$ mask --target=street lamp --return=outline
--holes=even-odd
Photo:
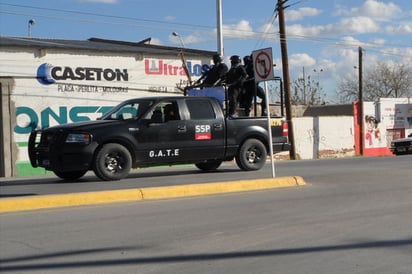
[[[185,48],[185,45],[181,37],[177,32],[173,32],[172,35],[179,38],[180,42],[181,42],[182,48]]]
[[[186,74],[188,81],[188,85],[189,87],[192,83],[191,76],[188,70],[186,63],[185,55],[184,54],[185,45],[182,38],[181,37],[177,32],[172,32],[172,35],[179,38],[182,48],[181,46],[180,54],[182,62],[182,66]],[[186,96],[186,88],[184,91],[184,92]]]
[[[31,38],[31,30],[32,26],[36,23],[34,19],[30,19],[28,22],[28,37]]]

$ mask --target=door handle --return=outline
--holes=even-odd
[[[223,126],[222,124],[215,124],[213,125],[214,129],[218,130],[222,130]]]
[[[178,125],[178,132],[186,132],[187,130],[186,125]]]

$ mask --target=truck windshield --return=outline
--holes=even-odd
[[[131,120],[131,119],[135,120],[140,118],[147,110],[153,103],[153,101],[151,100],[138,100],[134,101],[124,102],[115,107],[103,116],[100,118],[103,120]]]

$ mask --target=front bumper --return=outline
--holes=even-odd
[[[87,145],[79,144],[69,144],[65,143],[65,139],[66,135],[58,132],[54,133],[44,133],[41,131],[35,131],[30,134],[28,147],[28,151],[31,164],[34,167],[42,167],[48,170],[64,172],[67,171],[90,170],[95,149],[98,145],[93,142]]]

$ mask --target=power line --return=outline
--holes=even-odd
[[[139,28],[155,29],[170,30],[175,30],[175,28],[169,27],[152,26],[135,24],[133,23],[126,23],[118,22],[106,21],[90,19],[78,18],[68,17],[39,14],[31,13],[25,13],[6,11],[0,11],[0,14],[6,14],[22,16],[38,17],[43,18],[55,20],[62,20],[76,22],[81,22],[92,23],[101,24],[116,25],[120,25]]]
[[[168,21],[148,19],[138,18],[134,17],[122,16],[107,14],[98,13],[92,12],[86,12],[77,10],[57,9],[44,7],[40,7],[25,5],[21,5],[6,3],[0,3],[0,5],[32,9],[35,9],[43,11],[50,11],[57,12],[74,14],[101,17],[118,19],[136,21],[155,23],[171,25],[175,25],[195,27],[204,28],[214,28],[214,26],[210,26],[194,24],[181,23]]]
[[[169,25],[187,27],[179,30],[188,31],[197,30],[200,36],[205,37],[206,31],[199,31],[196,28],[213,30],[216,27],[197,24],[191,24],[157,20],[115,15],[81,11],[77,10],[61,9],[6,3],[0,3],[0,5],[19,8],[28,9],[83,15],[124,20],[158,24],[167,26],[141,24],[137,24],[128,22],[117,22],[101,20],[97,20],[88,18],[77,18],[53,15],[20,12],[0,10],[0,13],[21,16],[25,16],[45,18],[53,20],[62,20],[76,22],[81,22],[112,25],[133,27],[134,28],[157,29],[171,31],[176,29]],[[257,38],[258,40],[255,45],[255,48],[260,45],[266,40],[279,40],[279,33],[275,32],[269,32],[270,26],[274,24],[277,16],[277,9],[275,9],[272,16],[269,20],[267,26],[263,32],[255,31],[242,31],[245,37],[226,35],[225,40],[244,39],[250,39]],[[350,44],[337,39],[319,36],[297,35],[288,33],[288,39],[297,41],[299,40],[316,42],[324,44],[328,44],[341,47],[346,47],[350,48],[357,47],[359,43]],[[383,46],[366,42],[362,42],[374,51],[384,55],[403,57],[412,57],[408,54],[387,52],[388,45]],[[305,1],[301,0],[289,4],[284,8],[296,5]],[[408,49],[409,45],[403,45],[391,44],[390,47],[404,47]],[[223,26],[223,31],[230,31],[231,27]],[[284,4],[289,1],[286,0],[282,2]]]

